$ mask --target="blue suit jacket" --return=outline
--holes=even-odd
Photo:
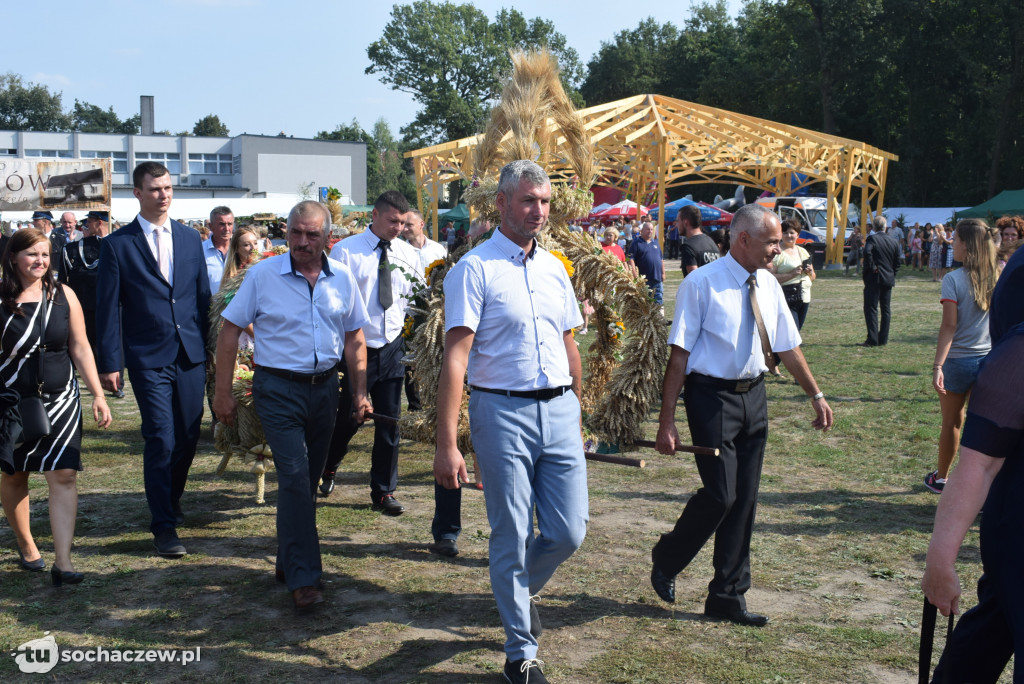
[[[122,353],[128,370],[166,367],[174,364],[181,348],[193,364],[205,361],[205,340],[210,292],[207,270],[199,235],[196,231],[172,220],[174,288],[162,277],[144,232],[137,219],[102,240],[98,271],[96,316],[98,340],[98,372],[114,372],[121,368]],[[119,304],[122,308],[120,320],[118,314]]]

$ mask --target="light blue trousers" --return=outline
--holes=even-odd
[[[538,643],[530,634],[529,597],[541,590],[561,563],[579,547],[585,537],[588,514],[588,498],[586,470],[579,424],[581,405],[573,392],[545,401],[508,397],[482,392],[472,392],[469,403],[471,435],[485,484],[485,504],[490,525],[489,560],[492,589],[506,634],[505,652],[510,661],[536,658]],[[533,529],[536,509],[537,533]]]

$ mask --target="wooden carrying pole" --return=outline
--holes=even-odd
[[[598,454],[590,452],[585,452],[585,457],[589,460],[633,467],[644,468],[646,464],[644,460],[602,454]],[[379,422],[387,424],[398,424],[398,419],[386,415],[371,412],[367,414],[367,418]]]

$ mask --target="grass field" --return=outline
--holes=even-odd
[[[773,623],[763,630],[704,620],[701,610],[711,571],[709,547],[678,578],[675,608],[660,602],[649,585],[650,547],[670,528],[699,482],[691,457],[664,457],[646,449],[644,470],[590,463],[591,523],[583,548],[563,565],[543,593],[540,611],[545,628],[540,651],[549,680],[560,683],[721,682],[914,682],[922,595],[919,586],[937,496],[923,488],[922,478],[935,464],[940,410],[929,376],[940,317],[939,286],[926,275],[904,273],[894,291],[891,341],[886,348],[865,349],[860,279],[826,271],[817,280],[804,333],[806,356],[837,417],[830,434],[813,431],[811,403],[789,378],[768,381],[770,435],[752,549],[753,588],[747,596],[750,609],[770,615]],[[433,506],[432,447],[403,441],[398,495],[409,511],[396,519],[369,510],[368,430],[359,433],[334,494],[319,508],[327,603],[313,616],[295,616],[288,593],[273,578],[276,491],[274,474],[268,474],[267,504],[255,505],[254,477],[234,462],[221,479],[207,426],[183,503],[188,521],[179,531],[190,554],[177,562],[154,557],[143,490],[138,411],[130,398],[112,402],[117,416],[110,431],[85,430],[75,560],[87,581],[77,587],[51,588],[48,577],[19,570],[13,536],[5,521],[0,525],[0,681],[182,681],[499,682],[504,636],[487,580],[487,525],[479,490],[464,491],[461,555],[449,562],[427,552]],[[22,675],[10,653],[48,631],[63,652],[73,649],[202,649],[192,664],[59,662],[47,675]],[[33,532],[48,564],[53,560],[43,477],[32,477]],[[976,528],[965,541],[959,567],[969,608],[980,569]],[[666,288],[669,312],[679,277],[673,274]],[[646,428],[653,439],[656,407]]]

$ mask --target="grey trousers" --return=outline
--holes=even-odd
[[[337,374],[318,385],[304,384],[257,371],[253,383],[253,395],[256,409],[273,456],[278,479],[277,524],[278,547],[276,567],[284,572],[288,590],[317,585],[322,574],[321,556],[316,525],[315,491],[324,466],[337,412],[338,390]]]

